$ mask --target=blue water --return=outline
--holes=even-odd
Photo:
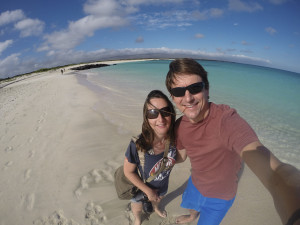
[[[213,61],[204,61],[198,60],[207,71],[210,84],[210,101],[217,103],[227,104],[236,109],[242,117],[244,117],[257,133],[262,143],[267,147],[279,158],[285,162],[289,162],[300,169],[300,74],[268,68],[242,64]],[[159,89],[168,94],[164,84],[166,74],[168,70],[169,60],[155,60],[153,61],[146,61],[122,63],[112,66],[99,68],[82,72],[87,75],[87,80],[95,86],[101,96],[101,102],[98,106],[97,110],[103,114],[105,118],[117,126],[120,132],[127,132],[138,133],[139,131],[142,119],[142,108],[145,98],[150,91],[154,89]]]

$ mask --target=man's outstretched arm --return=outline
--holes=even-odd
[[[292,216],[296,211],[300,209],[300,171],[293,166],[282,162],[278,159],[264,146],[259,142],[253,142],[245,147],[240,155],[248,166],[260,180],[272,195],[275,207],[284,225],[288,223],[287,222]],[[300,220],[298,220],[299,225],[300,224]]]

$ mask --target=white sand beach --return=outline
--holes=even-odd
[[[27,225],[58,224],[62,225],[89,224],[130,225],[131,216],[127,209],[128,201],[119,200],[116,195],[113,183],[113,175],[116,168],[123,163],[125,151],[131,137],[140,132],[140,120],[132,122],[132,127],[136,129],[135,133],[123,132],[119,130],[94,108],[98,104],[101,97],[90,90],[86,87],[79,84],[73,72],[67,68],[63,75],[58,71],[52,71],[33,75],[26,78],[17,80],[10,84],[2,83],[0,87],[0,155],[0,225]],[[226,225],[278,225],[282,224],[275,210],[271,196],[249,169],[245,166],[239,185],[237,197],[233,206],[221,224]],[[173,224],[175,216],[187,213],[185,209],[180,208],[181,195],[190,172],[190,163],[186,162],[175,166],[171,174],[168,196],[161,203],[168,213],[168,219],[162,219],[153,213],[149,218],[144,220],[143,224]],[[119,63],[115,61],[103,63]]]

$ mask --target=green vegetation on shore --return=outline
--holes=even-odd
[[[38,70],[31,72],[18,75],[12,76],[14,77],[0,78],[0,83],[2,82],[6,82],[15,80],[16,79],[25,76],[23,77],[27,76],[32,75],[36,73],[40,73],[49,71],[53,70],[54,71],[68,66],[79,65],[77,64],[68,64],[70,65],[59,66],[51,68],[42,68]]]
[[[83,64],[98,63],[102,63],[102,61],[94,61],[92,62],[84,62],[73,64],[71,64],[60,66],[49,68],[42,68],[38,70],[27,73],[16,75],[15,75],[11,77],[4,78],[0,78],[0,83],[5,82],[10,82],[20,78],[24,77],[24,79],[28,76],[32,75],[36,73],[41,73],[53,70],[53,71],[67,67]],[[127,60],[139,60],[140,58],[132,58],[128,59],[124,58],[125,59],[116,59],[104,60],[104,62],[106,61],[110,61]],[[141,58],[143,59],[147,60],[151,60],[154,58]]]

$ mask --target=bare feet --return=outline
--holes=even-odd
[[[198,216],[190,215],[183,215],[176,218],[176,224],[183,224],[188,223],[194,221],[197,217]]]
[[[136,219],[135,218],[134,225],[141,225],[141,221]]]
[[[158,209],[154,209],[154,210],[160,217],[165,218],[167,217],[167,212],[165,210],[161,211],[157,208]]]

